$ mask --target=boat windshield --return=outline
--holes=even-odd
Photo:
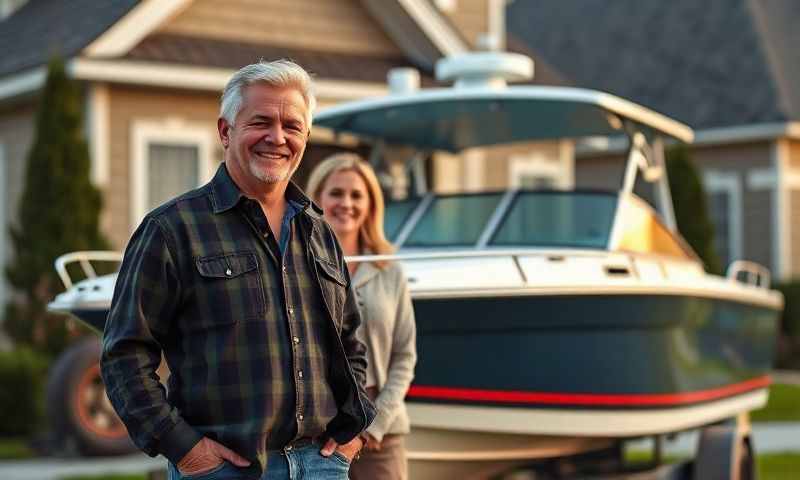
[[[475,245],[487,225],[489,219],[497,208],[504,193],[475,194],[439,196],[434,199],[412,231],[403,246],[424,248],[433,247],[470,247]]]
[[[493,246],[550,246],[606,249],[608,243],[617,203],[617,196],[612,194],[565,192],[520,192],[515,198],[499,227],[495,232],[489,244]]]
[[[385,234],[390,240],[401,243],[400,247],[417,249],[491,246],[506,247],[566,247],[603,249],[607,247],[617,204],[617,195],[609,193],[565,191],[520,191],[510,194],[504,192],[434,195],[428,204],[417,199],[388,203],[386,211]],[[408,231],[401,240],[399,233],[404,230]],[[424,210],[413,214],[416,209]]]
[[[407,200],[387,202],[384,217],[384,232],[387,239],[392,242],[396,241],[398,235],[402,227],[408,220],[410,216],[421,201],[421,198],[412,198]]]

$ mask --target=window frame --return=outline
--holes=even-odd
[[[190,124],[177,119],[168,119],[161,121],[138,120],[133,122],[131,134],[131,157],[130,202],[131,230],[135,229],[141,222],[148,210],[148,202],[147,181],[149,174],[149,148],[151,144],[160,144],[196,147],[198,152],[198,167],[199,177],[198,186],[202,185],[210,180],[214,174],[216,165],[212,157],[214,150],[215,132],[208,127],[195,124]]]
[[[573,146],[569,143],[563,141],[558,143],[558,155],[549,156],[540,150],[533,149],[529,152],[522,154],[514,154],[509,157],[508,182],[511,189],[520,189],[524,188],[521,181],[523,177],[529,175],[553,179],[553,184],[556,189],[569,190],[574,188],[575,181],[574,176]]]
[[[711,170],[703,173],[703,182],[709,202],[711,194],[728,194],[728,245],[729,259],[719,259],[728,262],[722,267],[727,268],[730,263],[743,257],[742,240],[743,236],[742,225],[742,182],[738,173],[734,172],[724,172]],[[709,216],[717,236],[717,229],[709,210]]]

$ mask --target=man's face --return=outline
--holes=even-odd
[[[307,122],[307,108],[301,92],[294,88],[278,88],[262,84],[253,84],[244,89],[241,108],[232,127],[225,119],[220,119],[218,123],[219,131],[226,154],[226,163],[234,178],[243,180],[251,185],[262,183],[273,184],[283,182],[287,182],[299,165],[305,149],[309,134],[309,126]]]

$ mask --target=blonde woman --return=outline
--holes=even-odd
[[[367,346],[368,363],[367,376],[367,391],[376,404],[377,415],[372,423],[362,434],[365,446],[360,459],[351,465],[350,478],[354,480],[395,479],[408,479],[404,437],[411,429],[403,400],[412,379],[416,358],[414,315],[406,280],[399,265],[391,262],[349,262],[348,267],[363,323],[358,334]],[[373,169],[356,154],[342,153],[329,157],[319,164],[310,176],[307,193],[324,210],[324,218],[332,227],[346,256],[392,253],[393,248],[383,234],[384,203],[381,190]]]

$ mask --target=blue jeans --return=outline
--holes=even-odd
[[[303,447],[295,448],[285,451],[268,451],[267,468],[259,480],[348,480],[349,463],[343,455],[337,452],[326,458],[319,453],[321,445],[314,443]],[[168,472],[168,480],[257,480],[249,476],[246,469],[241,469],[227,462],[207,473],[200,475],[182,476],[175,466],[170,462]]]

